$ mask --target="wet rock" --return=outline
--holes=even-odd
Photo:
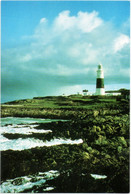
[[[95,142],[95,144],[101,145],[105,145],[108,144],[107,140],[105,136],[99,135],[99,137]]]
[[[93,116],[96,117],[99,115],[99,111],[95,110],[93,113]]]
[[[86,160],[90,159],[90,156],[88,152],[83,152],[83,159]]]
[[[86,142],[82,144],[83,151],[84,150],[88,150],[88,148],[89,148],[87,143]]]

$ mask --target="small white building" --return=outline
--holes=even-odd
[[[88,89],[87,91],[86,89],[82,91],[84,96],[87,96],[88,94]]]
[[[117,92],[105,92],[105,95],[108,96],[118,96],[122,94],[118,92]]]

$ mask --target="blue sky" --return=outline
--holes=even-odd
[[[106,89],[118,89],[122,87],[129,87],[129,67],[130,63],[129,52],[129,43],[130,25],[129,21],[130,13],[130,1],[2,1],[1,4],[1,50],[2,58],[1,66],[2,92],[2,102],[6,101],[24,98],[31,98],[35,96],[58,95],[65,93],[66,94],[80,92],[84,89],[88,89],[95,92],[96,67],[100,61],[103,65],[105,76],[105,83]]]

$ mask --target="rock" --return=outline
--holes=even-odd
[[[117,151],[118,149],[118,153],[121,153],[122,151],[122,146],[118,146]]]
[[[92,152],[92,148],[90,147],[88,147],[87,150],[90,154]]]
[[[83,159],[85,160],[90,159],[90,157],[89,153],[85,152],[83,152]]]
[[[96,117],[99,115],[99,111],[95,110],[93,113],[93,116]]]
[[[123,137],[118,137],[118,141],[123,145],[126,147],[127,147],[127,143],[124,137],[122,136]]]
[[[101,129],[98,125],[96,128],[96,131],[100,132],[101,130]]]
[[[105,136],[99,135],[99,138],[94,142],[99,145],[103,145],[108,144],[108,143]]]
[[[70,131],[67,131],[67,136],[70,136]]]
[[[93,132],[95,133],[96,131],[96,126],[93,126],[92,130],[90,131]]]
[[[54,160],[51,165],[54,167],[57,165],[56,161]]]
[[[88,148],[89,148],[87,143],[83,143],[82,146],[82,147],[84,150],[88,150]]]
[[[105,130],[106,126],[105,128],[105,125],[102,125],[102,130]]]
[[[110,159],[112,157],[108,154],[106,154],[105,157],[105,159]]]

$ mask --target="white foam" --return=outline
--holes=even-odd
[[[90,175],[95,179],[104,179],[108,177],[105,175],[92,174]]]
[[[0,192],[3,193],[16,193],[23,192],[27,189],[33,189],[34,185],[35,186],[39,187],[40,186],[46,182],[46,180],[50,180],[55,178],[55,177],[59,176],[59,172],[57,171],[50,171],[48,172],[42,172],[43,176],[32,175],[20,177],[18,177],[14,179],[10,179],[6,181],[1,184],[1,190]],[[43,191],[47,191],[55,189],[52,187],[48,187],[43,190]],[[33,193],[33,190],[32,191]]]
[[[0,134],[0,143],[7,142],[10,140],[4,137],[4,136]]]
[[[9,139],[4,137],[3,135],[7,133],[12,134],[27,134],[25,135],[36,133],[47,133],[52,132],[51,130],[47,130],[41,129],[43,130],[37,129],[33,128],[39,126],[35,124],[25,125],[25,124],[23,125],[17,124],[22,122],[25,123],[32,122],[32,121],[36,122],[36,120],[42,122],[46,119],[23,118],[19,118],[9,117],[7,118],[2,118],[3,122],[2,122],[3,124],[1,128],[0,143],[0,150],[3,151],[11,149],[12,150],[21,150],[34,148],[36,147],[51,146],[65,144],[78,144],[83,143],[83,140],[81,139],[77,140],[63,139],[54,139],[50,141],[47,141],[43,142],[42,140],[34,138],[27,138],[21,139],[23,138],[13,139]],[[48,119],[48,122],[53,120]],[[8,124],[11,123],[12,125]],[[5,126],[6,125],[8,126]]]
[[[17,138],[19,139],[7,140],[9,141],[4,141],[0,143],[1,151],[10,150],[8,149],[15,150],[20,150],[18,151],[22,150],[29,149],[37,147],[50,146],[65,144],[78,144],[83,143],[83,140],[81,139],[76,140],[64,139],[54,139],[50,141],[46,141],[44,142],[41,140],[33,138],[25,138],[27,139]]]
[[[48,187],[45,189],[42,190],[44,191],[49,191],[54,189],[54,187]]]
[[[39,172],[39,175],[43,175],[46,179],[51,179],[59,175],[59,172],[56,170],[50,170],[50,171],[42,173],[43,172]]]
[[[40,129],[42,130],[38,129],[40,130],[33,128],[39,126],[37,125],[32,125],[28,126],[24,125],[19,125],[13,124],[15,125],[2,126],[1,129],[1,134],[7,133],[14,134],[18,133],[19,134],[26,134],[26,135],[34,133],[47,133],[52,132],[52,130],[48,130]]]

